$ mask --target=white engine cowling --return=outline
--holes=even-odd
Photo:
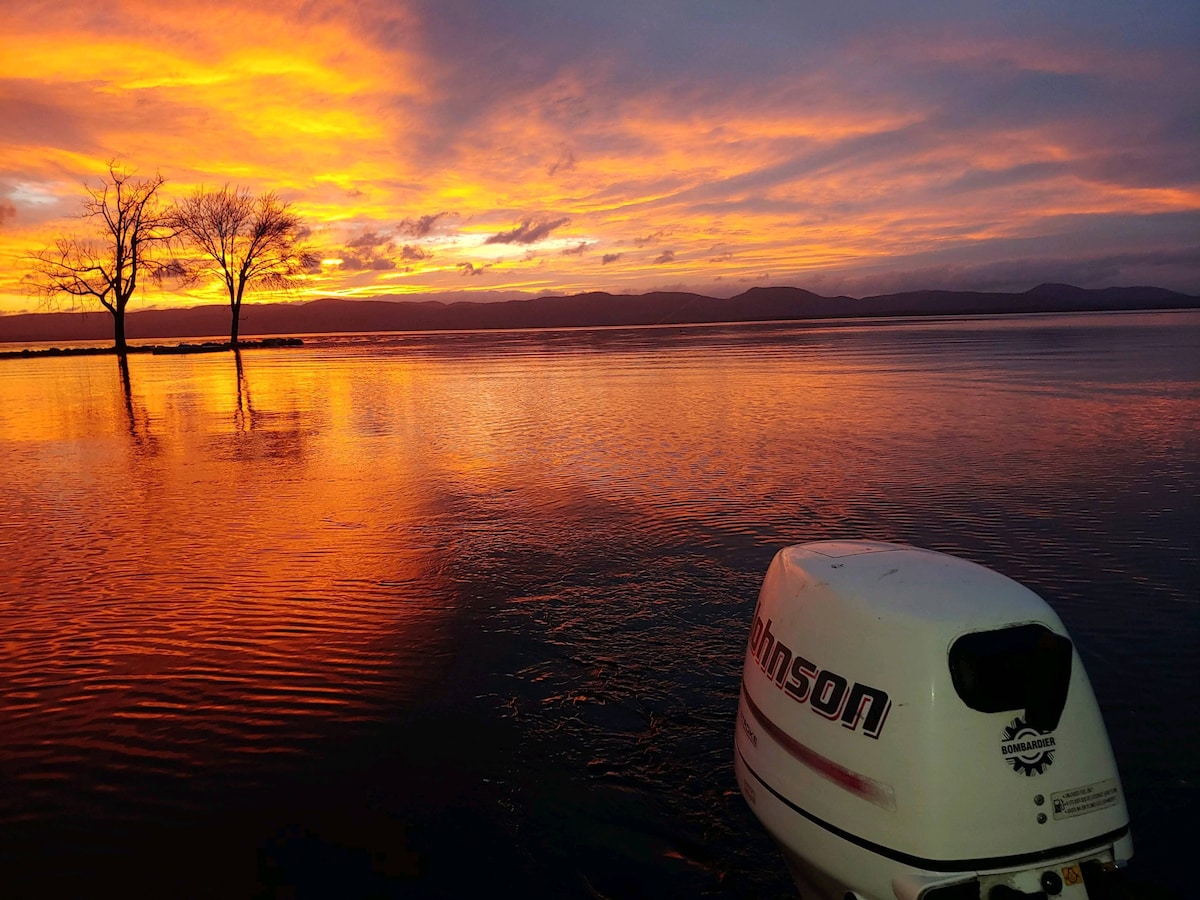
[[[897,544],[842,540],[787,547],[773,559],[761,588],[745,658],[735,743],[735,767],[740,787],[755,814],[781,846],[803,897],[944,900],[1033,896],[1081,900],[1089,895],[1083,873],[1124,865],[1132,853],[1128,817],[1118,772],[1091,685],[1060,619],[1038,595],[999,573],[948,555]]]

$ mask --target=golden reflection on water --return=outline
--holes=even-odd
[[[1020,578],[1035,578],[1099,668],[1088,663],[1112,729],[1139,762],[1124,773],[1131,798],[1156,808],[1157,773],[1187,764],[1168,749],[1184,735],[1172,698],[1186,690],[1195,649],[1179,619],[1194,611],[1196,435],[1200,318],[1184,313],[1158,325],[1154,316],[841,328],[733,328],[311,339],[304,347],[191,356],[131,356],[124,376],[113,357],[0,359],[0,776],[0,821],[8,838],[34,835],[1,860],[17,858],[47,834],[46,860],[74,840],[76,822],[131,820],[140,839],[203,818],[225,833],[247,808],[266,812],[265,826],[239,852],[268,843],[276,824],[304,822],[340,846],[400,847],[411,814],[441,822],[447,784],[486,799],[495,834],[518,834],[540,853],[547,841],[573,861],[595,855],[560,835],[563,816],[580,818],[588,846],[600,821],[580,791],[538,811],[560,781],[617,782],[634,830],[670,837],[686,830],[647,813],[663,796],[736,848],[748,838],[722,793],[746,622],[763,567],[781,544],[836,536],[905,540],[970,557]],[[371,845],[335,831],[373,808]],[[743,877],[778,867],[770,846],[735,870]],[[198,852],[166,858],[172,874],[197,867]],[[449,856],[459,865],[459,835],[447,826]],[[116,872],[137,850],[109,861]]]
[[[63,778],[79,754],[102,748],[119,768],[147,755],[165,761],[199,752],[288,749],[277,737],[289,720],[336,714],[342,722],[375,715],[380,698],[418,691],[443,654],[436,624],[453,600],[437,570],[444,550],[425,536],[425,527],[438,516],[436,492],[403,489],[419,461],[410,453],[371,453],[346,431],[337,391],[319,367],[255,367],[227,354],[200,359],[131,359],[128,390],[113,358],[35,359],[18,378],[0,378],[0,445],[4,445],[7,495],[0,503],[0,537],[6,563],[0,583],[0,611],[8,624],[0,673],[0,722],[10,758],[28,760],[21,777],[39,780]]]
[[[885,355],[816,331],[767,342],[699,331],[598,345],[535,335],[447,350],[435,341],[380,349],[337,344],[272,351],[130,358],[127,381],[113,357],[7,360],[0,381],[0,432],[6,492],[0,500],[0,609],[8,623],[0,666],[0,724],[12,742],[110,740],[130,753],[155,753],[131,739],[127,723],[158,722],[163,754],[189,753],[189,730],[217,735],[228,748],[287,747],[277,732],[303,716],[381,716],[379,705],[427,686],[448,663],[457,608],[487,586],[464,587],[459,560],[468,553],[476,563],[569,551],[574,542],[628,536],[632,553],[650,559],[670,542],[718,547],[724,534],[768,544],[788,529],[860,530],[865,506],[900,534],[916,516],[939,516],[943,497],[968,492],[984,517],[993,499],[1078,477],[1087,467],[1113,467],[1178,448],[1195,413],[1195,400],[1154,382],[1135,386],[1135,398],[1071,387],[982,346],[961,353],[937,330],[914,328]],[[29,765],[47,777],[58,769],[52,753]]]

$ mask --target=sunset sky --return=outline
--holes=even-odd
[[[211,0],[0,0],[0,313],[40,308],[22,284],[26,254],[75,228],[85,183],[98,184],[109,160],[167,179],[167,199],[206,185],[277,191],[303,214],[324,262],[300,296],[371,297],[470,291],[479,297],[682,288],[727,297],[754,285],[789,284],[824,293],[861,295],[921,287],[1020,291],[1049,280],[1094,287],[1145,283],[1200,294],[1200,9],[1195,0],[865,3],[507,0],[273,0],[269,3]],[[147,294],[132,308],[219,301],[204,285],[186,292]]]

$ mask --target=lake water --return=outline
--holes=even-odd
[[[774,552],[791,542],[856,537],[900,541],[958,554],[1011,575],[1044,596],[1071,629],[1105,714],[1130,803],[1138,874],[1184,893],[1200,805],[1197,662],[1200,645],[1200,312],[435,335],[315,336],[299,348],[195,356],[131,356],[127,391],[114,357],[0,359],[0,893],[7,897],[102,893],[132,896],[458,896],[481,890],[533,897],[791,897],[783,862],[739,795],[731,772],[739,669],[759,582]]]

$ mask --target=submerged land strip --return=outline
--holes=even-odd
[[[656,292],[634,295],[597,292],[492,302],[423,300],[392,297],[364,300],[329,298],[307,302],[254,304],[242,307],[241,334],[258,336],[307,334],[671,325],[792,320],[1006,314],[1200,308],[1200,297],[1154,287],[1080,288],[1063,284],[1044,284],[1020,293],[944,291],[918,291],[858,298],[845,296],[827,297],[794,287],[757,287],[728,299],[683,292]],[[95,341],[112,339],[112,318],[106,311],[0,315],[0,342]],[[229,332],[228,304],[176,309],[152,309],[127,312],[125,319],[126,337],[131,340],[202,337]]]
[[[229,342],[206,341],[201,343],[180,343],[173,345],[129,345],[126,350],[127,354],[142,354],[167,355],[209,353],[248,349],[293,346],[300,346],[304,342],[298,337],[273,337],[259,340],[239,341],[236,346]],[[103,347],[28,348],[12,351],[0,351],[0,358],[24,358],[44,356],[82,356],[115,355],[116,349],[112,346]]]

